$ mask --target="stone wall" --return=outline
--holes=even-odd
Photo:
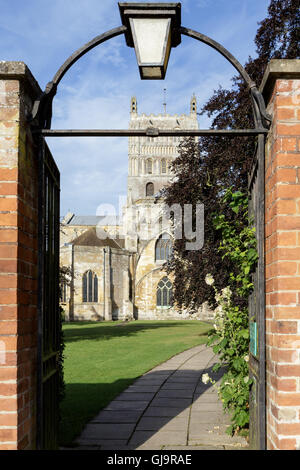
[[[129,253],[125,251],[107,247],[87,246],[74,246],[70,245],[61,248],[61,255],[60,259],[61,265],[72,267],[72,280],[71,285],[67,290],[67,296],[66,303],[62,304],[66,315],[66,319],[72,321],[93,320],[91,321],[116,320],[125,318],[127,315],[132,316],[132,306],[129,297]],[[97,274],[98,282],[98,302],[83,302],[82,297],[82,280],[84,273],[90,270]]]

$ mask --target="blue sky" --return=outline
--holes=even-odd
[[[225,59],[212,49],[194,40],[184,37],[180,46],[172,50],[166,77],[163,81],[140,81],[134,50],[126,46],[124,37],[120,36],[100,45],[77,62],[69,71],[61,82],[54,103],[52,128],[128,128],[130,99],[133,95],[137,97],[139,112],[158,114],[163,111],[163,89],[167,88],[167,113],[188,113],[191,94],[195,93],[200,107],[220,85],[230,87],[235,70]],[[117,0],[35,0],[0,0],[0,60],[20,60],[25,62],[43,89],[66,59],[77,49],[96,36],[121,24]],[[127,162],[127,138],[50,138],[48,143],[61,172],[61,215],[70,210],[78,215],[97,213],[97,207],[101,204],[112,204],[118,206],[118,197],[126,194]],[[258,22],[265,18],[270,0],[182,0],[182,25],[200,32],[223,44],[243,65],[250,55],[255,56],[254,38]],[[208,119],[200,116],[199,123],[202,128],[210,127]]]

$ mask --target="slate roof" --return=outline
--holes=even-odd
[[[109,237],[109,234],[103,230],[96,229],[96,227],[92,227],[75,239],[73,240],[72,244],[76,246],[90,246],[105,247],[109,247],[119,249],[124,249],[124,240],[119,238],[115,240]]]
[[[103,216],[88,216],[90,215],[76,216],[75,215],[68,221],[67,225],[79,225],[94,226],[98,225],[103,226],[119,225],[121,222],[121,220],[119,216],[109,216],[111,215]]]

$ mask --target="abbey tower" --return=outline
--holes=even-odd
[[[170,163],[178,156],[178,145],[180,141],[180,137],[130,137],[128,148],[128,196],[133,203],[158,193],[169,181],[171,176],[170,167]],[[192,96],[190,104],[190,114],[172,115],[166,113],[154,115],[138,114],[138,105],[135,97],[131,98],[130,120],[129,129],[144,129],[151,127],[162,129],[198,129],[196,96]]]
[[[70,267],[72,280],[69,286],[62,286],[62,304],[68,320],[113,320],[129,318],[144,319],[168,319],[183,318],[173,305],[172,281],[164,270],[163,265],[171,254],[173,241],[170,221],[162,218],[163,201],[159,197],[159,191],[173,179],[170,166],[178,154],[179,137],[130,137],[128,144],[128,171],[127,200],[121,219],[98,216],[67,214],[61,223],[61,265]],[[137,99],[133,97],[130,104],[130,129],[144,129],[151,127],[162,129],[198,129],[196,96],[192,96],[188,114],[139,114]],[[206,313],[204,308],[203,319]]]

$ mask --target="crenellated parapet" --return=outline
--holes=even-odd
[[[178,146],[181,140],[181,137],[166,137],[162,136],[156,137],[147,136],[145,137],[129,137],[128,144],[128,191],[131,195],[131,199],[133,203],[137,200],[149,196],[146,189],[148,184],[153,182],[154,190],[154,194],[161,190],[169,181],[172,175],[171,170],[171,164],[178,155]],[[132,97],[131,101],[129,129],[143,129],[151,127],[161,129],[170,129],[174,130],[195,129],[199,128],[197,117],[197,103],[195,95],[193,95],[190,102],[190,114],[170,114],[166,113],[152,114],[138,113],[137,108],[137,101],[136,97]]]

